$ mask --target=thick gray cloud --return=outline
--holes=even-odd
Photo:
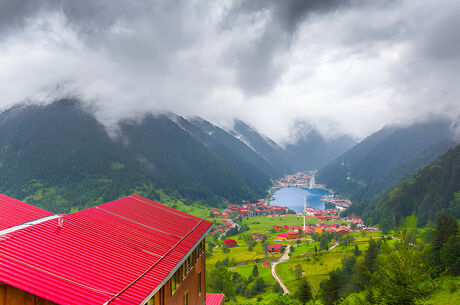
[[[332,12],[347,7],[351,1],[343,0],[332,0],[328,1],[314,0],[289,0],[285,1],[269,0],[256,0],[252,1],[236,1],[226,15],[222,23],[223,28],[231,29],[241,23],[245,24],[249,20],[255,23],[258,16],[264,16],[266,20],[264,26],[258,30],[257,34],[251,42],[241,41],[232,45],[232,49],[226,56],[229,64],[236,67],[238,85],[249,95],[256,95],[265,93],[273,87],[286,69],[285,57],[290,46],[291,41],[300,23],[304,22],[308,14]]]
[[[26,99],[46,102],[63,95],[76,95],[93,105],[100,120],[110,127],[121,118],[141,116],[147,111],[171,111],[184,115],[200,115],[224,127],[231,127],[234,116],[247,121],[280,142],[290,141],[295,122],[306,121],[327,136],[344,133],[362,137],[386,124],[411,122],[437,116],[460,117],[458,75],[460,64],[460,37],[457,33],[460,23],[460,4],[447,0],[434,1],[386,0],[334,0],[328,1],[286,0],[224,0],[153,1],[89,0],[72,1],[62,0],[0,0],[0,106],[4,107]]]

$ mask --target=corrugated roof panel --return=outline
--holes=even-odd
[[[178,211],[138,196],[130,196],[93,208],[67,215],[62,216],[63,226],[59,227],[59,219],[53,219],[0,236],[0,281],[24,290],[59,304],[103,304],[111,299],[110,304],[139,304],[162,282],[211,227],[212,223]]]
[[[0,231],[35,220],[53,215],[54,214],[44,210],[26,203],[20,201],[2,194],[0,194]]]
[[[223,294],[211,294],[207,293],[206,296],[206,305],[220,305],[225,297],[225,295]]]

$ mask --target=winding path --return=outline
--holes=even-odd
[[[274,262],[271,266],[271,271],[272,275],[274,278],[279,284],[283,290],[285,292],[282,294],[289,294],[289,290],[287,288],[283,283],[277,274],[275,268],[278,263],[283,262],[289,259],[290,246],[287,246],[284,253],[283,254],[278,261]]]

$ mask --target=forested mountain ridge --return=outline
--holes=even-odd
[[[401,219],[414,213],[417,217],[418,221],[417,225],[422,226],[426,225],[429,220],[433,221],[440,215],[441,211],[445,210],[447,214],[460,218],[460,146],[459,144],[428,165],[419,170],[403,181],[395,188],[380,195],[381,199],[376,204],[365,207],[363,215],[374,223],[380,223],[386,221],[395,225],[401,225]]]
[[[317,176],[318,183],[325,184],[336,192],[347,195],[354,201],[368,200],[381,191],[414,171],[430,162],[455,144],[452,138],[452,133],[450,129],[450,122],[446,120],[436,120],[431,122],[414,124],[407,127],[400,127],[388,126],[371,135],[338,158],[320,170]]]
[[[153,199],[159,199],[159,190],[174,198],[198,201],[210,205],[222,204],[224,198],[236,202],[243,200],[256,200],[263,197],[270,183],[270,178],[276,178],[294,170],[309,169],[296,167],[300,162],[284,148],[241,121],[235,121],[235,129],[242,133],[229,132],[201,118],[187,119],[174,114],[145,114],[141,120],[126,120],[119,122],[116,132],[110,136],[105,128],[79,100],[63,99],[47,105],[27,104],[15,106],[0,113],[0,192],[37,205],[54,212],[62,213],[112,200],[135,192]]]
[[[305,124],[299,124],[300,134],[295,136],[296,140],[296,143],[287,144],[285,148],[289,156],[291,156],[291,166],[297,169],[320,169],[332,160],[333,160],[352,147],[357,143],[350,137],[344,135],[325,140],[315,129]]]
[[[140,193],[153,199],[159,199],[157,191],[162,190],[174,197],[202,201],[208,204],[218,204],[224,198],[234,201],[256,199],[262,197],[269,182],[269,177],[260,172],[259,180],[246,178],[231,162],[225,162],[187,132],[182,129],[166,115],[147,115],[141,122],[125,121],[120,124],[117,139],[109,137],[104,127],[95,118],[82,108],[78,101],[70,100],[62,100],[45,106],[33,105],[16,106],[0,113],[0,192],[45,208],[53,212],[67,212],[73,208],[79,208],[104,202],[135,192]]]
[[[277,164],[272,164],[262,155],[252,149],[243,142],[232,135],[223,129],[199,117],[194,117],[190,119],[186,119],[175,115],[173,121],[186,130],[212,151],[226,160],[232,162],[233,159],[238,159],[236,166],[242,165],[241,170],[247,172],[252,178],[256,180],[261,177],[277,177],[285,174],[284,169]]]
[[[284,173],[289,172],[295,171],[296,169],[292,164],[290,160],[292,157],[287,154],[286,150],[271,139],[261,134],[255,129],[244,122],[240,120],[235,120],[233,128],[230,132],[234,137],[243,142],[254,151],[258,153],[264,157],[270,164],[276,164],[279,168],[283,169]]]
[[[315,129],[304,122],[298,122],[294,125],[291,136],[296,140],[292,143],[287,143],[284,147],[276,143],[276,142],[260,133],[246,123],[235,119],[235,123],[230,133],[261,155],[272,165],[282,169],[282,174],[310,169],[318,169],[326,164],[352,147],[356,143],[350,136],[341,136],[327,140]]]

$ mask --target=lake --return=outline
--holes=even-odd
[[[327,190],[315,188],[314,189],[310,189],[294,188],[286,187],[278,189],[273,195],[274,199],[270,201],[270,205],[284,206],[288,207],[296,212],[303,211],[304,205],[304,197],[307,196],[307,208],[309,205],[314,209],[324,209],[324,204],[321,200],[325,194],[330,194]]]

